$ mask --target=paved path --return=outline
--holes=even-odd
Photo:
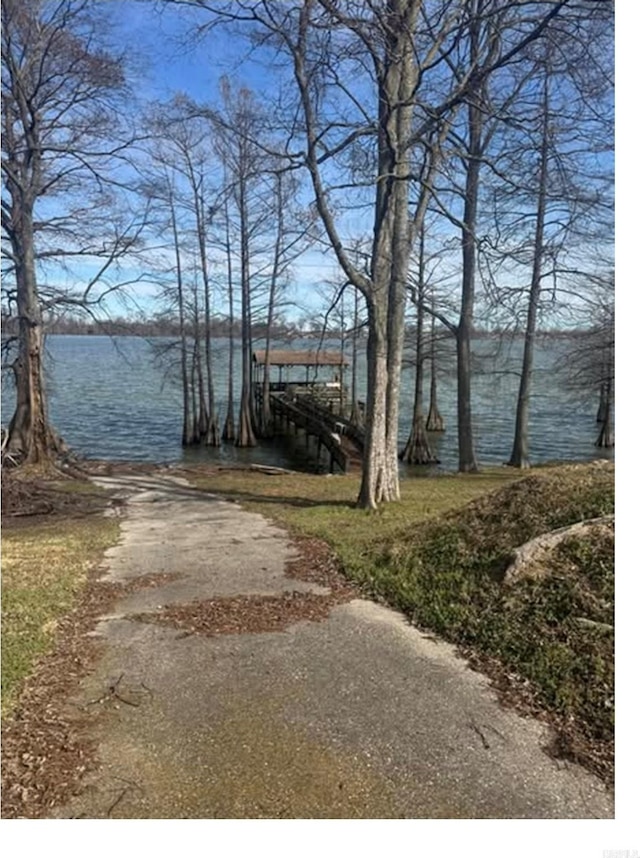
[[[120,543],[107,553],[108,579],[123,581],[151,573],[177,573],[178,577],[157,587],[141,589],[120,601],[113,614],[101,621],[95,632],[105,640],[104,654],[74,702],[85,706],[117,682],[117,694],[106,698],[90,730],[99,743],[100,769],[87,777],[82,793],[54,815],[61,817],[187,818],[270,817],[303,818],[582,818],[612,816],[612,798],[599,781],[580,768],[552,760],[540,749],[546,738],[541,724],[501,708],[485,677],[470,670],[449,645],[429,639],[407,625],[399,614],[360,598],[334,607],[324,622],[300,622],[278,632],[205,636],[135,619],[131,615],[218,596],[283,593],[290,590],[324,592],[321,587],[285,577],[285,563],[294,555],[285,533],[260,516],[241,510],[237,505],[194,491],[177,479],[133,476],[96,480],[128,497]]]

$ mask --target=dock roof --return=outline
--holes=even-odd
[[[349,365],[346,359],[339,351],[305,350],[279,349],[270,351],[269,361],[271,366],[310,366],[312,367]],[[253,353],[253,361],[260,366],[265,364],[265,350],[258,350]]]

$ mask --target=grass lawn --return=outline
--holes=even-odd
[[[612,525],[585,537],[564,541],[545,561],[544,576],[506,584],[503,579],[515,548],[549,531],[614,512],[614,467],[596,463],[535,469],[524,474],[503,468],[472,475],[452,475],[406,480],[402,486],[402,500],[371,513],[354,508],[358,478],[299,475],[269,475],[232,470],[206,475],[188,474],[194,485],[236,500],[303,535],[318,537],[332,545],[347,576],[361,585],[370,594],[403,611],[413,623],[464,647],[481,666],[510,683],[511,676],[529,708],[551,712],[559,729],[563,754],[581,761],[610,781],[613,773],[613,636],[614,557]]]
[[[102,557],[103,551],[117,540],[118,524],[114,519],[94,515],[85,517],[54,517],[49,521],[35,523],[21,522],[20,526],[4,525],[2,537],[2,715],[6,715],[14,705],[21,681],[30,673],[36,661],[50,648],[58,620],[73,609],[86,581],[87,571]],[[78,494],[83,494],[87,489],[76,487]],[[64,487],[65,494],[74,490]]]
[[[402,482],[402,502],[385,505],[373,512],[354,508],[360,481],[358,475],[326,476],[299,474],[285,474],[271,475],[232,469],[202,476],[193,470],[187,475],[194,486],[219,493],[232,500],[237,500],[246,508],[263,514],[303,535],[314,536],[325,540],[337,551],[344,564],[357,564],[358,559],[370,556],[373,543],[378,544],[429,518],[461,506],[473,499],[519,478],[519,473],[503,468],[495,468],[471,475],[459,474],[407,479]]]

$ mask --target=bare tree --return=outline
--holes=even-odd
[[[155,203],[155,233],[161,240],[168,230],[174,259],[169,271],[173,288],[165,288],[164,293],[178,308],[181,346],[181,381],[183,388],[183,407],[195,397],[196,408],[190,416],[183,415],[183,444],[201,444],[218,447],[221,441],[215,400],[213,351],[212,346],[213,286],[211,272],[210,212],[216,207],[219,190],[213,180],[217,163],[211,159],[210,127],[200,119],[191,115],[191,104],[182,96],[166,104],[152,108],[147,119],[149,135],[147,146],[149,158],[141,191]],[[184,279],[185,266],[190,272],[192,300],[188,302]],[[184,367],[187,350],[191,351],[191,374]],[[186,316],[190,316],[192,344],[188,343]],[[167,214],[163,221],[160,215],[161,210]],[[175,289],[175,301],[170,297]]]
[[[259,200],[263,161],[264,156],[256,142],[263,130],[259,107],[252,92],[246,88],[234,90],[229,80],[223,77],[221,84],[223,106],[221,111],[207,110],[215,128],[218,154],[224,166],[227,183],[228,204],[236,211],[239,252],[241,314],[241,358],[242,364],[240,405],[235,442],[240,447],[255,446],[257,429],[252,382],[252,246],[266,219],[266,210]]]
[[[567,389],[589,404],[597,397],[599,431],[595,444],[597,448],[612,448],[614,444],[613,414],[615,394],[615,332],[614,279],[612,274],[590,278],[590,282],[584,284],[584,297],[580,311],[590,324],[575,331],[569,341],[569,347],[564,350],[561,366],[557,368],[566,381]]]
[[[420,65],[413,46],[421,5],[415,0],[390,2],[379,20],[364,4],[358,4],[353,16],[338,4],[327,2],[316,3],[307,1],[298,10],[285,9],[270,3],[252,4],[252,13],[291,58],[300,99],[305,145],[304,159],[314,190],[318,209],[330,242],[348,279],[364,294],[367,305],[369,338],[368,357],[367,436],[359,503],[366,508],[399,497],[397,423],[404,315],[405,286],[412,227],[408,203],[415,92],[419,82]],[[375,185],[375,208],[370,278],[359,269],[340,238],[338,223],[329,200],[331,191],[322,167],[326,162],[335,169],[336,159],[346,148],[367,135],[376,140],[375,171],[380,178]],[[335,135],[350,124],[326,119],[321,112],[327,91],[345,91],[343,81],[335,76],[344,61],[344,38],[364,54],[368,72],[374,76],[377,93],[377,113],[347,90],[347,100],[357,113],[360,125],[338,140]],[[438,42],[438,47],[449,30],[445,29]]]
[[[446,426],[444,418],[441,413],[438,406],[438,376],[440,369],[438,358],[438,337],[436,333],[436,318],[432,311],[435,309],[434,302],[431,306],[430,325],[430,351],[429,355],[430,367],[430,386],[429,407],[426,422],[426,428],[427,432],[439,433],[445,431]]]
[[[219,191],[210,180],[212,170],[210,150],[209,128],[199,119],[190,115],[192,105],[180,96],[161,109],[154,122],[155,133],[164,139],[165,157],[171,161],[173,170],[181,176],[184,186],[182,205],[187,208],[192,219],[196,242],[199,273],[202,282],[204,371],[206,390],[206,407],[202,409],[206,416],[206,425],[201,439],[207,446],[219,446],[221,441],[215,399],[211,323],[212,319],[213,287],[210,268],[207,227],[209,222],[208,212],[215,203],[214,197]]]
[[[542,270],[545,248],[545,224],[547,209],[547,191],[551,140],[548,66],[544,66],[541,101],[541,115],[542,119],[540,133],[539,163],[537,173],[537,197],[533,259],[530,282],[522,364],[517,402],[514,440],[511,454],[508,464],[514,467],[523,468],[529,467],[529,447],[528,436],[529,408],[533,371],[534,347],[542,284]]]
[[[254,250],[253,255],[257,259],[254,276],[254,294],[259,296],[261,291],[266,291],[265,345],[262,404],[259,420],[259,428],[261,437],[269,437],[274,433],[269,392],[270,374],[270,361],[274,324],[286,293],[290,273],[295,262],[314,240],[316,229],[315,210],[299,205],[300,182],[295,174],[283,169],[282,158],[275,155],[271,162],[263,163],[264,174],[262,178],[267,190],[267,211],[271,210],[271,216],[266,219],[266,228],[261,237],[261,243],[267,251],[263,253]],[[256,312],[254,319],[258,321],[260,313]]]
[[[298,98],[287,118],[291,124],[289,153],[292,165],[301,164],[307,169],[326,234],[346,278],[365,296],[368,323],[366,440],[359,505],[370,508],[399,497],[398,462],[398,410],[408,263],[415,234],[424,216],[443,155],[442,144],[461,105],[467,104],[475,130],[482,131],[480,94],[490,74],[512,62],[525,47],[536,39],[569,2],[508,3],[508,31],[499,37],[505,23],[504,2],[435,2],[430,8],[420,0],[350,0],[306,0],[294,5],[265,0],[176,0],[213,13],[209,23],[236,22],[249,27],[252,38],[264,51],[272,49],[279,62],[286,57],[297,87]],[[371,208],[371,273],[359,267],[340,213],[354,203]],[[472,212],[464,218],[467,271],[472,273],[471,253],[476,251]],[[472,299],[462,310],[460,341],[465,346],[472,327]],[[461,468],[475,469],[473,450],[462,449]],[[466,407],[459,417],[465,443],[471,410]],[[479,153],[473,149],[469,161],[471,187]],[[474,33],[469,20],[477,22],[476,48],[467,49]],[[462,49],[466,64],[451,63]],[[415,206],[409,192],[413,183],[418,202]],[[468,274],[467,300],[473,298]]]
[[[524,312],[523,350],[513,444],[509,465],[522,468],[529,466],[528,426],[538,322],[543,313],[557,312],[563,308],[563,292],[575,303],[570,281],[582,269],[583,274],[601,269],[612,233],[612,203],[604,155],[612,140],[610,116],[612,55],[606,9],[603,15],[579,17],[550,26],[543,37],[523,58],[520,91],[506,116],[508,128],[501,131],[500,150],[492,163],[499,185],[494,191],[497,204],[495,238],[490,252],[494,263],[502,253],[506,262],[502,279],[510,286],[494,287],[494,297],[503,309],[513,305],[517,322]],[[528,286],[519,288],[517,266],[528,268]],[[589,261],[588,245],[598,246],[600,259]],[[585,73],[584,66],[599,69],[595,74]],[[568,278],[567,265],[577,268]],[[589,282],[589,277],[582,277],[582,285]]]
[[[170,213],[171,230],[175,255],[177,296],[180,340],[180,364],[182,388],[183,409],[182,432],[182,443],[185,447],[194,441],[194,422],[191,417],[189,393],[188,352],[188,344],[186,326],[186,306],[180,244],[180,240],[173,186],[168,182],[168,201]]]
[[[462,108],[451,129],[449,139],[454,155],[447,163],[454,198],[461,200],[462,210],[458,215],[451,204],[442,206],[442,191],[435,195],[441,211],[461,230],[461,280],[459,314],[456,322],[438,315],[456,339],[458,467],[461,472],[474,472],[479,470],[475,452],[472,410],[472,342],[475,308],[477,300],[477,257],[479,241],[479,215],[482,187],[482,172],[487,163],[489,146],[501,123],[507,106],[519,88],[517,78],[511,92],[504,94],[498,104],[493,97],[494,80],[505,65],[505,53],[511,60],[524,50],[530,39],[525,39],[508,49],[510,31],[517,28],[519,11],[510,3],[498,3],[493,0],[471,0],[466,6],[461,24],[461,38],[457,47],[446,60],[454,77],[466,79],[467,83],[460,97]],[[557,8],[549,10],[547,22],[561,10]],[[531,41],[540,35],[541,29]]]
[[[2,0],[2,176],[2,224],[5,255],[3,288],[6,308],[17,313],[19,324],[17,356],[13,364],[16,384],[16,408],[9,426],[7,449],[26,462],[48,461],[55,453],[59,444],[48,420],[43,374],[43,309],[61,305],[91,308],[119,284],[109,281],[109,272],[116,269],[118,260],[138,246],[142,227],[140,217],[114,205],[119,202],[115,169],[121,166],[128,139],[118,135],[125,85],[123,61],[99,47],[100,14],[96,4],[86,0],[61,0],[55,4],[41,0]],[[54,266],[65,266],[82,257],[95,271],[82,287],[59,288]]]
[[[224,248],[226,265],[228,320],[229,327],[228,340],[228,374],[227,411],[223,429],[222,438],[226,441],[235,441],[236,435],[234,413],[235,409],[234,390],[235,333],[234,328],[234,288],[233,259],[231,237],[231,229],[228,199],[225,198],[223,210],[224,224]],[[225,188],[227,183],[225,178]]]
[[[599,324],[596,330],[597,338],[595,353],[600,357],[602,370],[599,399],[599,413],[600,431],[594,446],[601,448],[612,448],[614,444],[613,413],[615,376],[615,320],[613,306],[609,305],[603,308]]]
[[[415,309],[416,326],[415,331],[415,377],[413,417],[409,436],[400,458],[410,464],[430,464],[439,462],[431,449],[427,434],[423,408],[424,388],[424,369],[426,358],[426,349],[425,320],[429,286],[427,267],[425,227],[423,223],[419,233],[417,268],[415,282],[410,288],[411,301]],[[432,342],[431,351],[432,355],[434,351]]]
[[[359,340],[362,333],[362,327],[359,310],[359,290],[353,289],[353,309],[351,338],[352,342],[351,357],[351,407],[349,417],[350,422],[354,424],[357,428],[362,428],[364,424],[362,412],[358,396],[358,384],[357,380],[358,376],[359,356]]]

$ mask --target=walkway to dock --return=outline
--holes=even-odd
[[[323,446],[327,452],[329,457],[329,470],[332,474],[336,465],[345,473],[360,465],[364,446],[364,432],[341,415],[333,412],[327,405],[310,395],[299,395],[289,398],[286,393],[272,393],[270,397],[272,412],[277,433],[302,430],[305,434],[306,445],[310,446],[312,437],[316,445],[316,452],[319,464]]]
[[[605,818],[613,816],[613,798],[599,780],[576,765],[554,761],[542,750],[549,737],[542,723],[502,708],[487,679],[469,668],[450,645],[412,629],[400,614],[328,584],[314,583],[311,567],[302,576],[288,535],[261,516],[165,476],[126,476],[96,479],[97,484],[118,493],[124,503],[121,540],[105,557],[105,581],[127,585],[120,600],[92,633],[102,642],[102,656],[69,701],[96,753],[95,769],[88,765],[80,788],[67,805],[50,808],[54,818],[196,819],[237,818],[460,818]]]

